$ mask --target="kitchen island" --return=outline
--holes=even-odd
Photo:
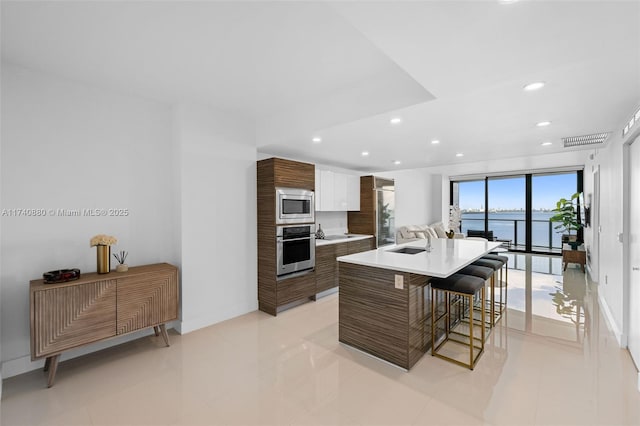
[[[426,240],[390,246],[338,258],[339,266],[339,341],[408,370],[418,361],[429,348],[431,343],[431,303],[428,282],[431,277],[443,278],[453,274],[499,246],[502,243],[460,239],[433,239],[430,252],[425,250]]]

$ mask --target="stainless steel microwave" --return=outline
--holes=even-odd
[[[315,219],[314,212],[315,208],[314,199],[314,192],[309,190],[292,188],[276,188],[276,224],[283,224],[308,223],[313,223]]]

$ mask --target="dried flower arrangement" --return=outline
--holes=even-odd
[[[125,261],[128,254],[126,251],[121,251],[118,253],[114,253],[113,256],[115,257],[119,264],[123,265],[124,263],[125,265]]]
[[[103,234],[99,234],[91,238],[90,243],[90,247],[97,246],[109,246],[117,243],[117,239],[115,237]]]

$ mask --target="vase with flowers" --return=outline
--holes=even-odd
[[[95,246],[97,250],[97,274],[105,274],[110,272],[110,261],[111,253],[110,249],[112,245],[117,243],[117,239],[115,237],[103,234],[99,234],[91,238],[90,243],[91,247]]]
[[[128,270],[128,266],[125,262],[128,254],[127,252],[123,250],[118,253],[113,254],[114,258],[117,260],[118,264],[116,267],[116,272],[127,272]]]

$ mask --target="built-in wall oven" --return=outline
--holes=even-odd
[[[276,231],[277,259],[277,275],[279,279],[284,278],[290,274],[298,273],[312,270],[315,265],[315,242],[314,225],[293,225],[291,226],[278,226]]]
[[[293,188],[276,188],[276,224],[307,223],[314,223],[314,212],[315,208],[314,201],[314,192],[309,190]]]

